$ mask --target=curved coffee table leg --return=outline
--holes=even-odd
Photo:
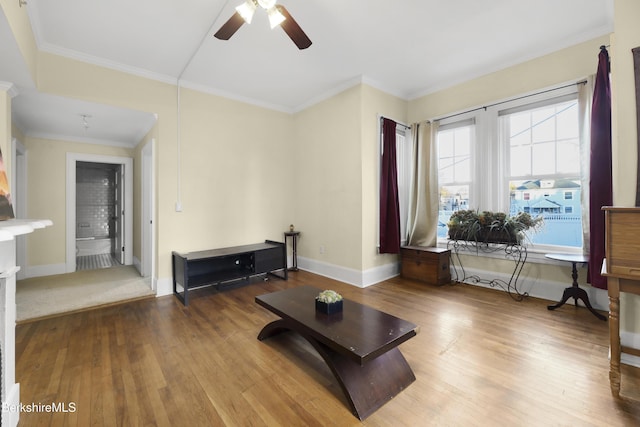
[[[397,347],[362,365],[350,358],[336,351],[300,330],[295,323],[282,319],[267,324],[258,335],[259,341],[289,330],[296,332],[308,341],[320,355],[327,364],[346,395],[352,413],[362,421],[416,380],[415,376],[406,360]]]

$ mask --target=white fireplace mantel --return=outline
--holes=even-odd
[[[12,219],[5,221],[0,221],[0,241],[7,241],[14,240],[15,236],[31,233],[35,230],[44,228],[53,224],[51,220],[39,220],[17,219]]]
[[[15,331],[16,309],[16,274],[20,268],[16,263],[16,236],[32,233],[36,230],[53,225],[51,220],[37,220],[13,219],[6,221],[0,221],[0,344],[2,351],[2,382],[0,391],[2,399],[1,425],[15,427],[18,423],[20,414],[18,409],[20,401],[19,390],[19,384],[15,383]]]

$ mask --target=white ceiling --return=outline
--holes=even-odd
[[[221,41],[212,36],[244,0],[28,0],[27,8],[39,49],[174,84],[179,80],[181,85],[286,112],[295,112],[358,82],[365,82],[404,99],[412,99],[434,91],[613,31],[613,0],[309,0],[280,0],[313,42],[308,49],[300,51],[280,28],[270,30],[264,10],[257,10],[252,24],[242,26],[229,41]],[[20,81],[21,94],[14,99],[16,121],[26,134],[59,132],[68,136],[87,137],[79,114],[91,114],[89,132],[103,120],[101,106],[82,105],[51,96],[43,98],[23,88],[25,83]],[[151,120],[152,116],[111,108],[109,120],[118,112],[124,135],[95,133],[94,140],[115,140],[130,143],[140,132],[140,121]],[[0,80],[13,81],[23,75],[4,63],[0,68]],[[0,45],[16,42],[6,35],[6,21],[0,16]],[[47,124],[38,118],[51,109]],[[104,132],[112,131],[113,126],[105,125]],[[68,123],[65,128],[55,123]]]

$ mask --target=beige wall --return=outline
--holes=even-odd
[[[361,241],[362,183],[362,163],[360,158],[362,125],[360,113],[361,97],[361,86],[356,86],[295,115],[291,165],[294,169],[295,184],[292,196],[295,200],[294,216],[291,221],[301,232],[298,254],[303,257],[358,270],[362,264]]]
[[[176,89],[172,86],[48,54],[42,52],[39,59],[40,72],[39,89],[44,92],[144,111],[157,113],[158,120],[153,133],[156,140],[156,212],[157,218],[158,278],[171,277],[170,256],[172,250],[187,251],[249,243],[266,239],[282,240],[282,233],[289,222],[288,215],[293,211],[291,193],[293,173],[290,157],[293,125],[291,116],[219,97],[181,89],[181,153],[180,183],[183,212],[175,212],[178,190],[178,166],[176,124]],[[137,214],[135,236],[139,239],[139,212]],[[134,184],[134,193],[140,192],[139,176]],[[133,248],[139,256],[139,240]],[[136,196],[135,205],[140,207],[140,199]],[[29,191],[35,185],[29,181]],[[30,209],[29,215],[38,217]]]
[[[378,255],[378,247],[379,188],[378,186],[380,169],[379,148],[379,124],[378,119],[379,115],[407,124],[408,102],[368,86],[364,85],[362,89],[361,115],[362,141],[361,153],[362,169],[362,188],[361,192],[362,204],[361,226],[362,230],[361,248],[362,252],[362,262],[361,269],[365,271],[379,266],[398,261],[398,257],[394,255]]]
[[[28,152],[27,159],[27,181],[28,185],[27,198],[27,218],[45,218],[53,221],[53,225],[27,236],[27,265],[34,266],[65,264],[66,259],[66,173],[67,153],[75,153],[110,156],[133,157],[133,150],[125,148],[110,147],[101,145],[36,138],[23,137],[22,142]]]
[[[480,77],[444,90],[410,101],[409,106],[409,116],[411,121],[417,121],[431,119],[472,108],[480,107],[488,104],[570,82],[574,82],[587,76],[595,73],[597,65],[597,57],[599,45],[609,45],[609,37],[601,37],[523,63],[491,74]]]
[[[379,255],[377,251],[377,213],[379,160],[378,143],[378,114],[402,121],[406,120],[407,102],[366,85],[360,84],[295,115],[296,133],[294,147],[296,170],[295,175],[296,185],[295,226],[302,232],[298,252],[300,256],[361,272],[385,264],[397,262],[397,256]]]
[[[637,164],[637,135],[634,69],[631,49],[640,46],[640,27],[637,22],[640,15],[640,3],[636,0],[615,0],[615,21],[614,34],[610,51],[612,71],[612,112],[613,136],[612,140],[613,162],[613,193],[615,205],[629,207],[635,205],[635,200]],[[621,298],[621,329],[632,332],[640,333],[640,297],[623,294]]]
[[[170,236],[164,235],[170,242],[171,249],[182,251],[207,249],[259,242],[265,239],[282,241],[284,232],[291,220],[294,198],[292,194],[294,178],[291,154],[292,119],[290,115],[184,89],[181,96],[181,185],[183,213],[172,213],[171,221],[179,232]],[[175,163],[174,153],[165,153],[160,155],[172,157]],[[160,168],[159,173],[164,174],[166,169]]]
[[[640,46],[640,26],[637,21],[640,16],[640,2],[633,0],[615,0],[615,31],[611,46],[609,50],[612,64],[612,91],[613,155],[614,195],[614,204],[620,206],[635,206],[635,192],[637,152],[636,106],[635,93],[634,67],[631,49]]]

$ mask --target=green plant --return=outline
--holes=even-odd
[[[500,212],[464,210],[459,210],[452,214],[448,223],[449,238],[453,240],[464,240],[496,243],[500,242],[513,243],[520,243],[525,236],[525,232],[538,230],[542,225],[544,219],[540,216],[534,218],[528,213],[524,212],[520,212],[513,216]]]
[[[321,292],[316,296],[316,300],[329,304],[337,302],[343,300],[342,296],[338,293],[332,290],[325,290]]]

